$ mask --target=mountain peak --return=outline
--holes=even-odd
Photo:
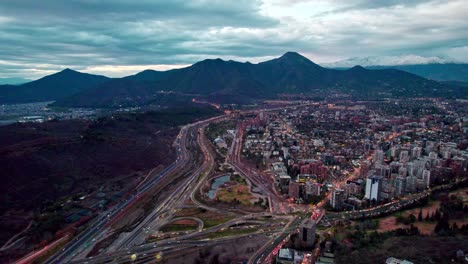
[[[193,66],[198,67],[205,67],[218,66],[225,62],[225,61],[219,58],[215,58],[217,59],[206,59],[195,63]]]
[[[349,70],[356,71],[362,71],[366,69],[360,65],[357,65],[353,67]]]
[[[83,74],[80,72],[76,71],[69,68],[66,68],[61,71],[51,75],[49,76],[55,76],[59,75],[57,76],[64,75],[70,75]]]
[[[290,51],[289,51],[285,53],[279,58],[282,59],[308,59],[306,58],[300,54],[296,52]]]
[[[65,68],[65,69],[60,72],[65,72],[63,73],[68,72],[77,72],[69,68]]]
[[[200,63],[216,63],[223,62],[225,61],[220,58],[216,58],[214,59],[206,59],[198,62],[195,64]]]
[[[304,65],[313,66],[316,68],[321,68],[321,67],[302,55],[296,52],[288,51],[276,60],[290,65],[290,66],[297,65],[295,66],[299,65],[306,66]]]

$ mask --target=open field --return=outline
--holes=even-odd
[[[4,184],[0,186],[0,192],[4,194],[0,200],[0,242],[5,242],[26,227],[31,218],[35,222],[25,234],[26,238],[22,246],[2,253],[0,263],[4,256],[15,259],[32,249],[36,244],[50,242],[54,237],[56,232],[66,228],[70,229],[71,224],[77,223],[124,198],[128,192],[134,189],[151,171],[155,173],[175,161],[175,150],[172,146],[180,125],[218,113],[210,109],[179,109],[140,113],[121,113],[102,117],[95,120],[70,120],[58,121],[54,120],[42,123],[20,123],[0,127],[0,166],[3,172],[1,178]],[[117,228],[132,225],[135,219],[139,219],[147,208],[142,207],[136,209],[130,218],[122,218]],[[20,217],[27,217],[22,222]]]
[[[258,228],[248,228],[244,229],[234,228],[230,228],[220,231],[211,233],[203,237],[206,237],[212,239],[224,237],[231,236],[246,234],[253,233],[259,230]]]
[[[163,232],[168,232],[187,231],[194,230],[198,227],[198,223],[196,221],[187,219],[181,219],[168,224],[161,227],[159,230]]]
[[[181,264],[204,263],[246,263],[250,256],[251,256],[270,239],[263,235],[252,235],[252,237],[246,236],[226,241],[217,242],[207,246],[198,248],[194,251],[182,251],[174,255],[169,259],[166,258],[167,263]]]
[[[409,210],[408,210],[381,218],[379,220],[379,226],[377,231],[381,232],[385,232],[399,228],[406,228],[409,226],[402,223],[397,223],[397,215],[400,214],[404,217],[407,217],[412,214],[417,217],[421,208],[414,208]],[[433,232],[436,222],[422,222],[416,221],[413,225],[419,228],[419,229],[422,234],[429,235]],[[428,213],[430,214],[434,213],[439,206],[440,206],[440,202],[433,202],[428,205],[422,208],[423,219]]]
[[[232,217],[223,214],[205,210],[201,208],[185,208],[175,214],[175,218],[182,217],[193,217],[201,219],[203,221],[205,229],[211,227],[219,225],[228,221],[232,219]]]
[[[234,201],[235,200],[239,201],[241,204],[246,205],[248,206],[252,204],[252,199],[254,199],[253,195],[251,194],[249,190],[249,186],[240,184],[235,184],[237,185],[225,187],[227,188],[220,187],[216,194],[216,198],[220,201],[229,203]]]

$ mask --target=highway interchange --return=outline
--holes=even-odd
[[[160,172],[149,176],[132,193],[108,210],[102,213],[85,229],[45,263],[129,263],[147,263],[161,256],[167,261],[170,255],[177,256],[177,252],[195,250],[203,247],[235,240],[248,236],[258,236],[270,240],[250,257],[249,263],[261,263],[271,259],[273,251],[282,245],[290,234],[297,231],[298,226],[306,217],[307,212],[319,212],[311,214],[319,221],[324,213],[323,208],[330,198],[330,194],[315,206],[307,207],[291,204],[283,197],[277,193],[272,177],[243,164],[240,156],[244,131],[239,124],[236,130],[236,134],[225,161],[261,191],[268,198],[270,212],[247,214],[241,214],[208,206],[196,199],[195,194],[215,166],[214,155],[204,135],[204,128],[210,123],[224,121],[233,118],[228,115],[222,115],[183,126],[180,131],[173,145],[176,149],[177,160]],[[178,218],[177,212],[186,206],[188,200],[193,207],[229,215],[233,218],[216,226],[205,228],[201,220],[191,219],[199,224],[195,232],[184,232],[168,238],[162,238],[155,242],[151,242],[147,239],[163,226]],[[114,229],[113,224],[125,217],[128,212],[146,196],[151,194],[160,184],[166,184],[165,194],[139,222],[124,232]],[[207,235],[240,226],[254,227],[257,231],[251,233],[210,238]],[[94,256],[88,255],[98,242],[111,235],[115,232],[119,232],[118,237],[107,247]],[[337,183],[338,187],[357,175],[358,171]],[[302,213],[298,215],[288,215],[292,208]],[[288,107],[265,110],[270,111],[293,107]],[[265,238],[265,233],[270,233],[271,237]]]
[[[47,263],[58,263],[69,262],[77,255],[93,245],[97,241],[105,235],[104,231],[108,228],[109,224],[117,219],[136,202],[149,190],[165,177],[186,166],[190,161],[190,154],[186,147],[188,136],[188,131],[195,128],[196,129],[200,127],[223,117],[215,117],[203,121],[188,125],[182,127],[174,143],[177,154],[177,160],[162,171],[143,184],[132,194],[126,199],[121,201],[113,207],[107,211],[102,213],[90,226],[76,237],[65,247],[57,254],[47,261]],[[163,208],[170,208],[173,204],[173,199],[167,199],[164,203],[160,205],[145,219],[144,223],[155,219],[155,215],[159,212],[163,211]],[[176,192],[177,193],[182,189],[186,189],[190,187],[190,183],[199,172],[203,170],[203,165],[186,180],[185,184],[180,185]],[[142,237],[136,232],[129,237],[131,238],[124,241],[123,246],[131,243],[133,239]]]
[[[172,252],[237,239],[248,235],[236,235],[212,239],[202,238],[208,234],[240,225],[253,226],[261,230],[247,236],[263,236],[266,229],[274,233],[286,231],[282,227],[293,219],[288,216],[284,216],[280,225],[271,230],[271,223],[269,219],[261,221],[254,220],[258,217],[264,217],[266,213],[243,215],[238,215],[233,219],[219,225],[192,233],[184,234],[174,238],[163,239],[157,242],[147,243],[150,231],[156,230],[173,220],[175,214],[185,201],[190,200],[197,206],[208,210],[219,211],[219,209],[206,206],[194,197],[195,192],[212,169],[214,165],[213,155],[208,148],[206,140],[203,134],[204,127],[210,123],[226,120],[229,116],[220,116],[190,124],[182,127],[174,143],[177,153],[177,160],[160,172],[149,177],[131,194],[110,209],[102,213],[85,229],[56,254],[49,259],[46,263],[123,263],[128,262],[130,257],[137,256],[136,263],[150,261],[145,256],[152,256],[150,260],[154,260],[154,254],[162,253],[166,256]],[[122,232],[107,250],[103,250],[99,255],[91,257],[87,256],[93,247],[101,240],[114,232],[111,227],[113,223],[124,217],[127,211],[138,202],[159,183],[164,179],[178,174],[180,179],[168,196],[159,203],[129,232]],[[197,164],[192,153],[189,149],[193,151],[196,146],[203,157],[201,164]],[[269,191],[270,186],[264,186],[264,191]],[[256,180],[255,184],[260,186],[264,184]]]
[[[272,234],[268,246],[257,251],[250,261],[256,259],[256,263],[263,259],[267,253],[299,226],[301,218],[287,215],[279,216],[279,214],[288,214],[290,206],[276,191],[271,178],[259,171],[243,165],[240,159],[243,131],[238,126],[236,138],[231,147],[230,154],[226,160],[231,166],[254,185],[260,189],[269,200],[270,212],[244,215],[218,209],[206,205],[196,199],[194,195],[214,167],[214,158],[204,136],[204,129],[209,123],[224,121],[233,117],[222,115],[183,126],[180,131],[173,145],[176,149],[177,157],[176,161],[157,174],[151,175],[137,187],[135,191],[110,209],[100,214],[90,225],[45,263],[127,263],[132,256],[137,258],[131,260],[137,263],[148,261],[147,255],[154,261],[154,255],[162,252],[167,257],[170,253],[236,239],[247,235],[233,235],[226,237],[207,239],[206,235],[217,232],[240,225],[254,227],[259,230],[248,235],[265,237],[265,230]],[[222,224],[208,228],[199,227],[196,232],[180,235],[170,238],[164,238],[156,242],[148,243],[147,239],[156,230],[173,221],[178,210],[183,207],[187,200],[197,207],[233,216],[234,218]],[[95,256],[88,255],[98,242],[116,232],[112,227],[113,223],[118,222],[134,205],[138,203],[159,184],[164,182],[169,178],[174,178],[173,187],[170,194],[156,204],[151,211],[128,232],[121,232],[111,245]],[[193,154],[198,151],[203,158],[198,163]],[[259,221],[254,219],[274,215],[274,220],[266,218]],[[264,110],[269,112],[294,106]],[[281,225],[274,224],[278,217],[281,218]],[[243,114],[253,113],[253,111],[247,111]]]

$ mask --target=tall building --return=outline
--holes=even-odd
[[[383,164],[384,162],[384,152],[381,150],[376,150],[374,154],[373,161],[376,164]]]
[[[411,155],[413,159],[417,159],[421,157],[421,153],[422,151],[420,147],[415,147],[412,149],[412,153]]]
[[[402,166],[402,168],[401,166],[398,170],[398,175],[402,177],[406,177],[408,173],[408,169]]]
[[[408,176],[414,176],[415,174],[415,166],[413,162],[408,162],[406,165]]]
[[[344,188],[345,188],[346,194],[347,196],[359,194],[361,190],[361,187],[359,183],[355,182],[347,182],[347,183]]]
[[[404,150],[402,151],[401,151],[399,156],[399,160],[401,163],[405,163],[409,161],[409,155],[408,151]]]
[[[289,191],[289,184],[291,181],[291,177],[288,175],[281,175],[279,181],[279,187],[282,193],[288,193]]]
[[[368,160],[364,160],[366,161],[361,162],[360,167],[360,172],[359,176],[362,177],[368,173],[372,166],[371,162]]]
[[[450,150],[446,150],[442,152],[442,153],[444,159],[449,159],[451,156],[451,151]]]
[[[411,177],[407,177],[406,182],[406,192],[408,193],[412,193],[416,191],[416,189],[417,177],[415,176],[409,176]]]
[[[375,175],[380,176],[386,177],[390,177],[392,171],[390,166],[386,164],[382,164],[380,165],[376,165],[375,168]]]
[[[427,169],[423,170],[422,177],[423,180],[425,185],[425,188],[429,188],[430,186],[430,179],[431,175],[430,170],[425,170]]]
[[[372,200],[379,201],[381,197],[380,198],[380,194],[382,187],[382,181],[383,177],[374,175],[366,179],[366,187],[365,198],[369,200]]]
[[[416,181],[416,191],[420,191],[426,189],[426,184],[424,180],[423,179],[419,179],[419,177]]]
[[[400,176],[396,178],[395,186],[396,190],[396,195],[401,196],[405,194],[406,190],[406,178]]]
[[[402,163],[394,161],[389,164],[390,168],[390,172],[393,173],[398,173],[399,168],[400,168]]]
[[[332,208],[337,209],[342,209],[343,206],[346,199],[346,195],[345,190],[341,189],[336,189],[334,190],[333,190],[330,202]]]
[[[297,199],[300,197],[299,189],[300,191],[300,183],[292,181],[289,184],[289,197]]]
[[[319,196],[320,194],[320,184],[318,183],[316,183],[309,181],[305,183],[305,192],[307,195],[314,196]]]
[[[400,147],[398,146],[394,146],[390,148],[390,156],[393,157],[397,157],[398,151],[399,153]]]
[[[316,224],[316,220],[308,219],[302,223],[301,224],[299,228],[300,230],[300,237],[302,242],[304,242],[307,247],[312,247],[315,241]]]

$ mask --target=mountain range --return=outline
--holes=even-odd
[[[410,54],[409,55],[393,56],[378,56],[358,57],[354,57],[329,63],[325,63],[321,65],[328,68],[350,68],[356,65],[359,65],[364,67],[375,66],[389,66],[412,65],[439,64],[455,63],[455,61],[450,59],[438,57],[426,57]]]
[[[412,73],[428,79],[439,81],[449,81],[468,82],[468,64],[464,63],[459,63],[452,60],[438,57],[423,57],[415,55],[405,55],[403,56],[390,56],[368,57],[355,57],[330,63],[322,64],[324,67],[336,69],[347,69],[356,65],[360,65],[368,69],[396,69]]]
[[[63,71],[50,75],[44,77],[40,79],[19,85],[0,85],[0,103],[22,103],[46,101],[54,101],[73,95],[90,88],[94,87],[111,79],[107,77],[77,72],[70,69],[65,69]]]
[[[357,98],[406,97],[436,96],[449,97],[467,97],[466,87],[436,82],[407,72],[395,69],[368,69],[358,66],[349,69],[341,70],[324,68],[295,52],[287,52],[281,57],[256,64],[216,59],[203,60],[185,68],[163,71],[146,70],[137,74],[121,78],[110,78],[76,72],[69,69],[20,86],[0,86],[0,103],[54,100],[56,106],[77,107],[107,107],[141,105],[160,101],[162,97],[171,97],[188,96],[221,103],[249,103],[258,99],[275,98],[280,94],[304,94],[325,97],[333,93],[345,93]]]
[[[370,66],[365,68],[372,69],[387,69],[389,68],[396,69],[412,73],[423,77],[429,79],[439,81],[449,81],[468,82],[468,64],[448,63],[441,64],[437,63],[430,63],[432,64],[410,65],[382,66]]]

